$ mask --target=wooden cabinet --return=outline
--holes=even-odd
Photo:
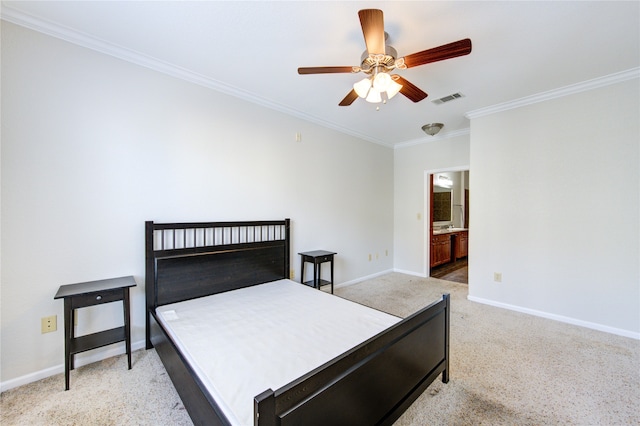
[[[448,234],[436,235],[432,235],[431,246],[431,267],[437,266],[451,261],[452,249],[452,234],[446,233]]]
[[[462,231],[447,232],[437,235],[433,235],[431,241],[431,267],[433,267],[448,263],[464,257],[468,256],[468,231]]]
[[[468,231],[462,231],[455,234],[455,243],[454,241],[455,249],[455,260],[468,256]]]

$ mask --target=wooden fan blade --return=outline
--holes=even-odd
[[[383,11],[376,9],[365,9],[358,12],[367,50],[369,54],[385,54],[385,41],[384,26]]]
[[[408,68],[435,62],[466,55],[471,53],[472,48],[471,39],[464,39],[458,41],[412,54],[404,57],[404,64]]]
[[[313,74],[336,73],[350,73],[354,72],[353,67],[351,66],[332,66],[328,67],[302,67],[298,68],[298,73],[302,75],[307,74]]]
[[[418,102],[426,98],[428,94],[407,80],[402,77],[398,75],[392,75],[393,80],[402,85],[400,92],[402,94],[410,100],[414,102]]]
[[[339,103],[339,106],[348,106],[352,104],[358,97],[357,93],[352,89],[350,93]]]

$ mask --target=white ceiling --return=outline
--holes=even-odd
[[[466,133],[469,127],[468,113],[474,114],[498,105],[619,73],[637,75],[640,64],[640,2],[517,1],[371,1],[367,2],[333,1],[302,1],[96,2],[28,2],[2,1],[2,15],[4,19],[288,113],[389,147],[434,140],[422,132],[421,126],[432,121],[446,124],[438,138]],[[415,104],[399,94],[376,112],[375,105],[358,98],[350,107],[337,106],[363,74],[297,75],[298,66],[358,66],[365,47],[357,12],[366,8],[382,8],[390,44],[403,56],[468,37],[473,41],[473,52],[469,55],[397,72],[429,94],[428,98]],[[432,100],[460,91],[466,97],[436,106]]]

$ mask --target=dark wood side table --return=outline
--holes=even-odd
[[[314,250],[316,251],[302,252],[298,254],[301,256],[301,283],[320,289],[322,285],[331,285],[331,294],[333,294],[334,286],[333,282],[334,280],[334,268],[333,263],[334,255],[338,253],[322,250]],[[304,276],[305,264],[306,262],[313,263],[314,269],[313,280],[311,281],[304,282]],[[321,279],[321,263],[330,262],[330,281]]]
[[[74,284],[60,286],[54,299],[64,298],[65,348],[65,390],[69,390],[69,372],[74,369],[74,358],[75,354],[125,340],[129,370],[131,368],[130,307],[129,288],[137,285],[132,276],[124,277]],[[124,326],[91,334],[75,337],[74,332],[73,322],[75,309],[107,303],[123,301]]]

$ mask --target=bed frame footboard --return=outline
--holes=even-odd
[[[398,324],[303,377],[276,391],[268,390],[257,396],[254,401],[255,415],[254,424],[262,426],[314,425],[390,425],[405,411],[440,374],[444,383],[449,381],[449,336],[450,298],[448,294],[439,301],[406,318]]]

